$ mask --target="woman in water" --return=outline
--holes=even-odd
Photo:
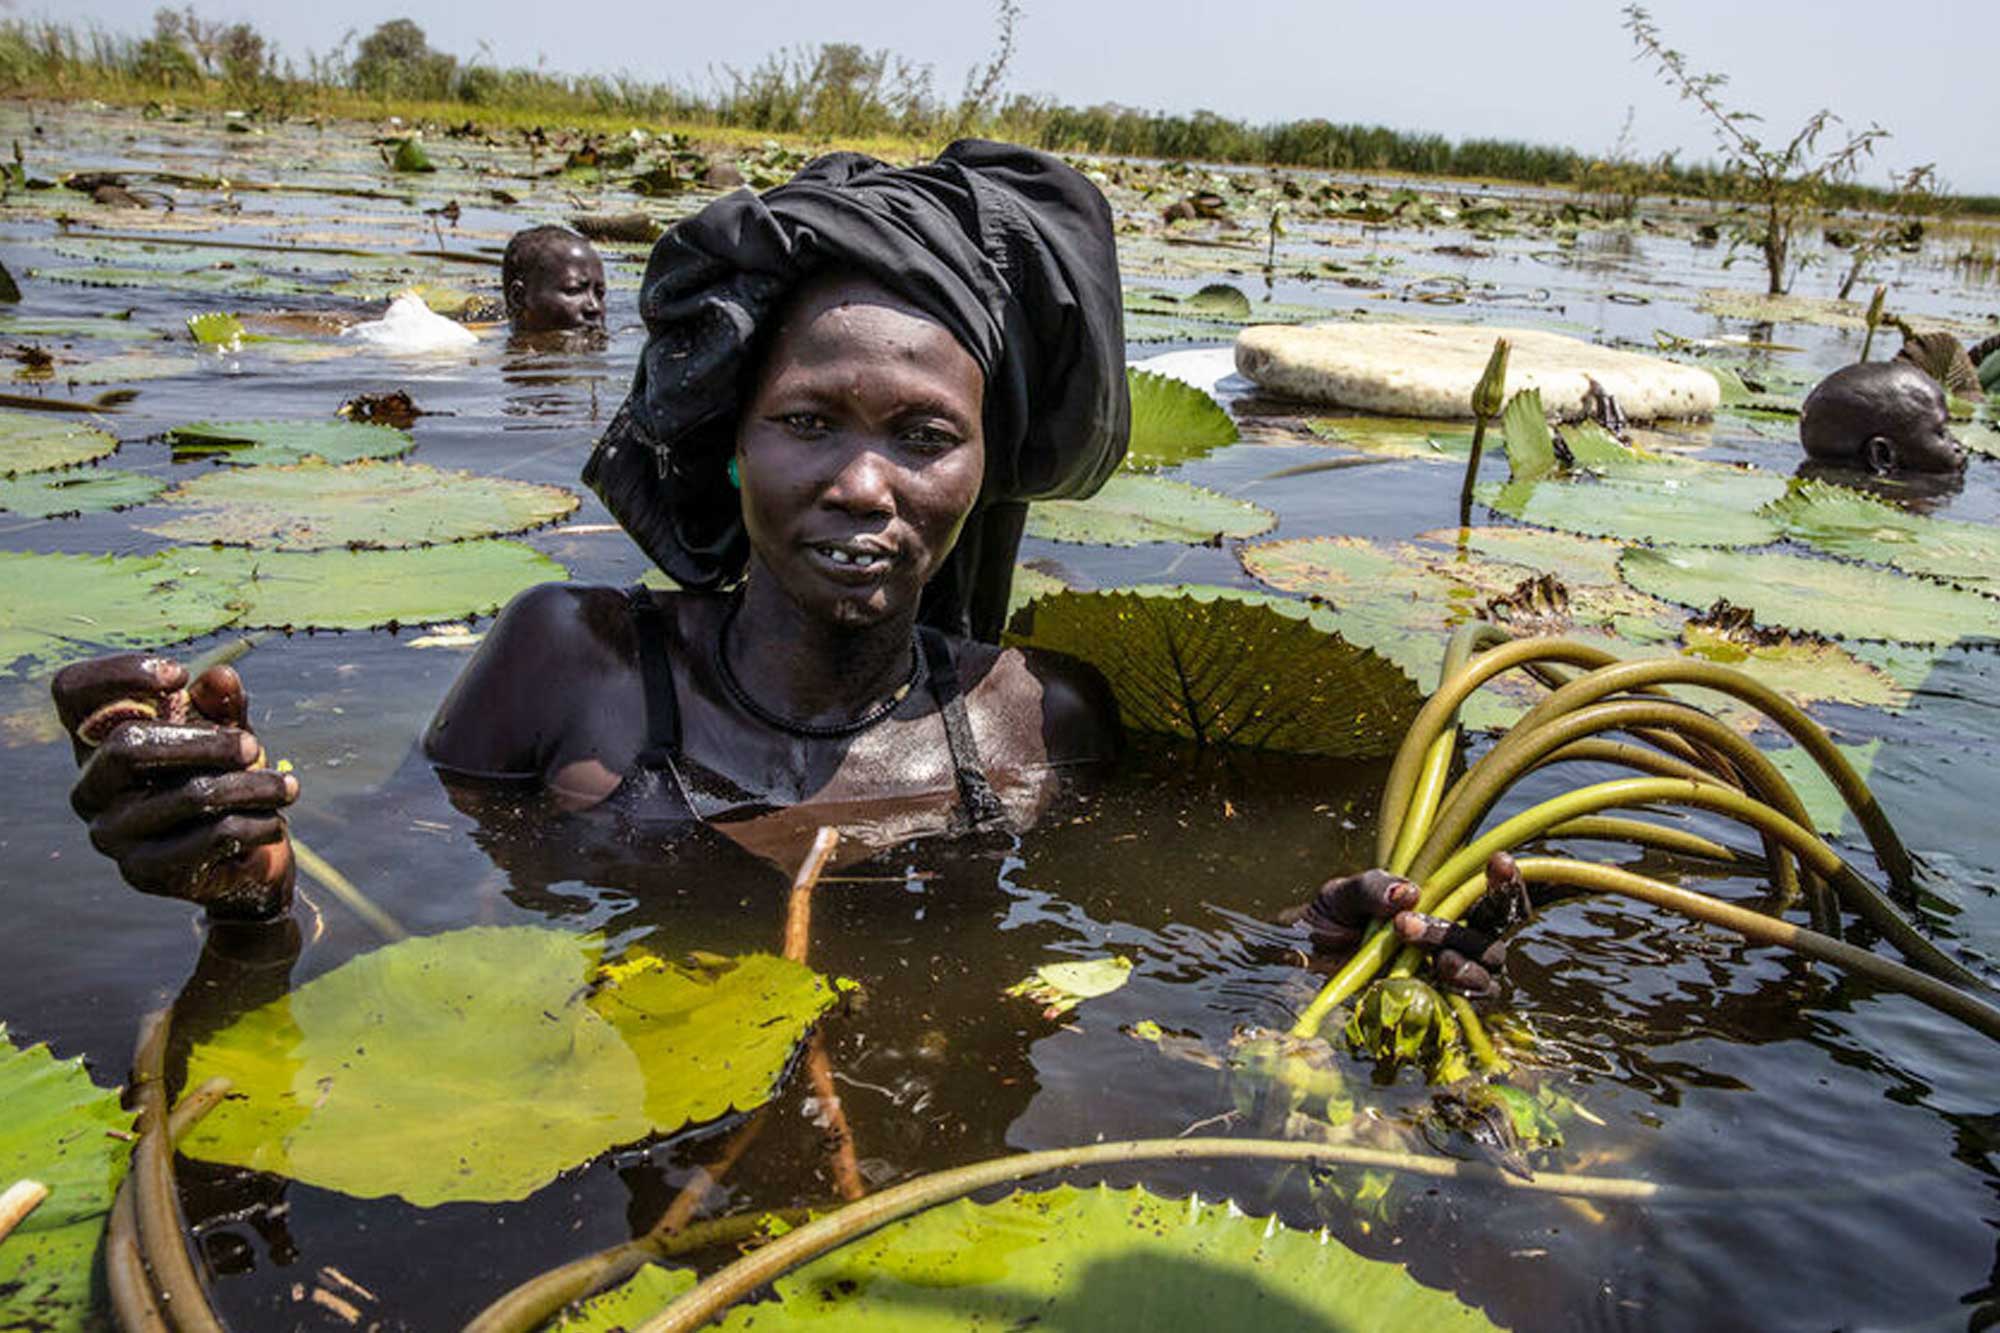
[[[1123,458],[1129,426],[1120,295],[1109,207],[1082,175],[1031,150],[967,140],[929,166],[899,170],[850,153],[828,156],[761,198],[740,190],[678,224],[656,245],[639,298],[649,335],[631,393],[583,474],[617,519],[683,592],[547,584],[520,595],[500,616],[426,731],[424,751],[448,782],[530,788],[567,812],[590,811],[624,829],[705,823],[757,848],[761,823],[865,825],[864,841],[1032,822],[1068,770],[1115,755],[1117,708],[1098,673],[1070,659],[996,645],[1028,501],[1091,495]],[[73,798],[97,845],[138,889],[201,903],[214,919],[269,919],[287,911],[294,871],[281,810],[299,795],[296,777],[262,769],[235,672],[220,667],[190,684],[178,663],[130,654],[72,666],[56,678],[56,700],[86,762]],[[1339,944],[1363,922],[1408,907],[1413,889],[1377,874],[1329,884],[1307,918],[1319,938]],[[187,685],[183,717],[146,716]]]

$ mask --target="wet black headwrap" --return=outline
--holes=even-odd
[[[1098,489],[1124,456],[1130,424],[1119,282],[1110,208],[1082,175],[1047,154],[1011,145],[965,139],[928,166],[898,170],[859,154],[835,153],[810,162],[793,180],[760,196],[738,190],[674,225],[654,246],[639,300],[648,335],[630,394],[590,457],[582,477],[663,571],[687,588],[710,589],[740,576],[749,555],[737,497],[726,476],[750,360],[766,345],[760,334],[803,278],[830,267],[861,272],[939,320],[971,354],[985,375],[985,477],[982,495],[955,549],[926,590],[921,618],[948,631],[995,639],[1001,626],[1028,500],[1087,497]]]

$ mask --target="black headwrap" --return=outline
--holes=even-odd
[[[738,500],[726,476],[750,359],[761,351],[760,332],[802,279],[828,267],[862,272],[940,321],[970,353],[985,374],[985,477],[982,495],[953,552],[926,589],[921,618],[948,631],[998,638],[1028,501],[1090,496],[1120,463],[1130,434],[1121,301],[1110,208],[1084,176],[1049,155],[1012,145],[964,139],[927,166],[899,170],[853,152],[825,155],[764,196],[738,190],[677,223],[655,244],[639,299],[648,334],[630,394],[595,449],[582,476],[649,556],[682,586],[707,590],[739,577],[749,556]]]

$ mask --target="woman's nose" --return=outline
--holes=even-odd
[[[850,452],[821,495],[824,502],[851,513],[870,516],[891,515],[896,511],[893,481],[893,466],[876,449],[860,445]]]

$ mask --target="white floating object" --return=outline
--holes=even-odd
[[[1234,362],[1241,373],[1275,395],[1395,416],[1431,418],[1471,418],[1471,396],[1499,336],[1512,344],[1505,391],[1539,388],[1545,409],[1560,421],[1583,418],[1590,379],[1596,380],[1631,420],[1712,416],[1721,401],[1718,381],[1706,370],[1540,330],[1450,324],[1344,323],[1309,326],[1251,326],[1238,334]]]
[[[415,354],[464,351],[477,345],[477,336],[464,326],[431,311],[417,293],[408,291],[396,295],[382,318],[351,326],[342,332],[342,337],[354,340],[377,351],[393,354]]]

